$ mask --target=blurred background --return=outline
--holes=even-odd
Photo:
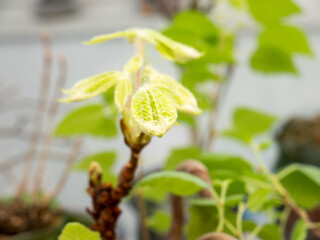
[[[16,159],[13,168],[1,170],[11,175],[5,179],[2,175],[0,181],[0,196],[12,195],[12,184],[20,173],[19,157],[26,150],[39,89],[43,62],[42,57],[43,53],[39,33],[46,31],[51,38],[53,57],[53,68],[50,76],[52,82],[57,81],[59,73],[58,60],[63,55],[66,60],[66,87],[70,88],[76,81],[98,73],[121,68],[134,52],[134,48],[123,40],[115,40],[105,44],[94,46],[83,46],[81,42],[99,34],[107,33],[132,27],[144,27],[161,30],[169,23],[162,4],[166,3],[170,5],[170,1],[114,0],[5,0],[0,0],[0,138],[1,163],[11,158]],[[284,121],[293,116],[311,117],[320,112],[320,58],[320,2],[317,0],[297,1],[303,10],[303,14],[293,20],[307,32],[315,55],[311,58],[297,58],[296,63],[300,72],[298,76],[283,75],[269,76],[253,72],[249,66],[248,59],[256,45],[255,26],[250,25],[242,31],[237,41],[236,54],[237,63],[228,95],[220,113],[218,124],[219,130],[229,126],[233,108],[243,105],[263,110],[277,116]],[[145,171],[161,165],[172,148],[188,145],[190,132],[183,126],[175,126],[163,139],[153,139],[150,145],[143,153],[143,159]],[[58,199],[65,208],[84,212],[84,207],[90,204],[85,189],[87,178],[85,174],[73,172]],[[114,140],[106,141],[102,139],[86,139],[80,153],[80,157],[100,150],[117,150],[118,156],[117,169],[126,161],[129,152],[120,135]],[[66,157],[71,146],[71,140],[61,139],[54,142],[50,156],[53,161],[49,161],[45,174],[46,186],[52,187],[55,178],[60,175],[63,168],[61,163]],[[166,61],[155,51],[150,50],[150,62],[163,72],[173,76],[179,76],[175,65]],[[247,156],[251,154],[236,144],[219,139],[213,149],[221,152],[225,151],[237,153]],[[81,103],[61,104],[55,123],[59,122],[65,113],[82,104]],[[274,146],[266,155],[269,166],[273,165],[279,151]],[[48,95],[52,96],[52,86]]]

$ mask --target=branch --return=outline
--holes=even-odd
[[[97,167],[90,168],[89,174],[90,178],[88,192],[92,198],[93,210],[87,209],[88,213],[93,217],[95,221],[91,228],[96,231],[99,231],[103,240],[115,240],[117,239],[115,231],[116,223],[121,211],[119,205],[122,199],[127,196],[131,189],[132,189],[135,172],[137,168],[141,151],[150,141],[143,141],[145,135],[142,132],[137,142],[139,143],[133,143],[127,134],[127,128],[123,120],[121,120],[121,128],[127,145],[131,151],[131,155],[129,160],[125,166],[122,169],[119,175],[118,184],[114,187],[109,183],[102,183],[102,174]]]
[[[46,130],[40,156],[38,160],[39,162],[35,172],[34,181],[34,187],[33,192],[35,197],[37,192],[40,190],[46,165],[46,161],[50,153],[52,143],[53,139],[53,134],[55,122],[55,118],[57,114],[60,105],[57,100],[61,94],[61,90],[65,84],[66,80],[66,72],[67,68],[65,56],[60,56],[59,61],[59,68],[60,72],[58,80],[55,86],[54,93],[50,104],[48,113]]]
[[[51,42],[49,37],[47,33],[41,33],[40,37],[42,41],[44,49],[43,62],[44,65],[42,74],[40,91],[37,105],[37,109],[32,128],[33,129],[32,134],[30,137],[29,144],[24,160],[24,166],[21,181],[18,187],[17,196],[20,197],[26,190],[30,175],[32,165],[31,163],[33,159],[36,154],[36,146],[41,136],[40,132],[42,128],[43,121],[42,116],[46,106],[49,87],[50,81],[50,75],[52,59]]]

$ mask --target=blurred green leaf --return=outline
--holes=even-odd
[[[301,30],[293,26],[283,25],[275,25],[277,26],[267,27],[264,32],[260,35],[259,39],[259,43],[261,47],[272,47],[280,49],[285,52],[289,54],[296,53],[300,53],[310,55],[312,54],[312,52],[309,45],[305,35]]]
[[[259,211],[263,205],[266,200],[267,200],[267,196],[270,194],[271,190],[267,189],[259,189],[249,196],[248,200],[247,205],[249,209],[250,210],[254,212]]]
[[[308,165],[296,164],[292,164],[282,170],[278,174],[279,179],[283,185],[288,191],[297,204],[303,207],[310,209],[316,207],[320,202],[320,169],[314,166]]]
[[[114,118],[107,117],[104,113],[104,109],[103,109],[102,105],[97,104],[94,104],[81,107],[68,113],[56,128],[55,135],[61,137],[80,136],[85,135],[89,135],[99,137],[114,137],[117,133],[117,129]]]
[[[233,138],[242,142],[249,144],[254,137],[258,135],[262,134],[269,130],[276,120],[276,117],[259,111],[243,107],[241,107],[236,109],[233,115],[233,125],[230,129],[223,131],[223,135],[227,137]]]
[[[87,156],[81,160],[75,165],[73,169],[79,171],[83,171],[88,172],[91,162],[98,162],[101,167],[103,171],[103,181],[108,182],[115,184],[117,179],[115,175],[112,171],[116,158],[116,153],[114,152],[101,152],[91,155]]]
[[[68,223],[62,232],[58,239],[59,240],[101,240],[99,233],[94,231],[89,230],[88,228],[83,225],[79,223],[74,222],[72,223]]]
[[[192,147],[185,147],[181,148],[173,149],[170,154],[166,161],[164,169],[167,170],[175,170],[178,166],[179,164],[185,160],[195,159],[199,159],[202,153],[201,150],[196,147]]]
[[[139,192],[143,195],[143,197],[149,201],[156,202],[156,203],[160,203],[164,201],[168,194],[166,191],[161,191],[158,189],[157,189],[147,186],[143,187],[136,187],[134,190],[134,191]]]
[[[295,223],[291,238],[293,240],[303,240],[307,239],[308,227],[306,223],[301,219]]]
[[[195,126],[196,125],[196,121],[194,116],[188,114],[180,113],[178,115],[177,122],[180,123],[182,122],[183,123],[187,124],[191,126]]]
[[[254,53],[251,58],[251,67],[255,70],[260,71],[266,73],[284,73],[297,74],[297,71],[293,62],[290,55],[281,49],[280,48],[270,47],[266,47],[262,46],[264,47],[259,47]]]
[[[194,194],[202,189],[210,187],[206,182],[199,178],[187,173],[182,172],[168,171],[163,171],[161,172],[153,173],[142,179],[137,185],[137,187],[146,187],[144,186],[151,187],[157,189],[162,192],[169,192],[179,196],[185,196]]]
[[[265,224],[259,232],[258,235],[261,240],[282,240],[281,233],[279,227],[274,224],[267,224],[266,226]]]
[[[215,231],[216,227],[218,223],[218,217],[217,208],[214,206],[195,203],[196,204],[191,204],[189,211],[190,218],[189,222],[187,226],[187,236],[188,240],[195,240],[202,235],[206,233]]]
[[[225,202],[225,206],[228,207],[234,207],[239,204],[239,203],[243,201],[245,195],[241,194],[236,194],[238,195],[233,195],[226,197]],[[191,203],[194,206],[208,206],[208,207],[212,206],[217,207],[218,205],[217,201],[212,199],[194,199],[196,200],[192,200]]]
[[[249,6],[251,13],[256,20],[264,24],[268,25],[275,24],[279,22],[284,18],[286,17],[300,12],[299,8],[293,1],[289,0],[267,0],[269,1],[261,0],[248,0]]]
[[[167,233],[170,227],[171,223],[171,218],[169,214],[162,211],[156,210],[152,215],[152,216],[147,219],[148,226],[154,231],[161,234]]]
[[[207,167],[212,179],[218,179],[235,178],[233,177],[245,175],[248,173],[253,173],[252,167],[249,162],[242,158],[237,156],[226,154],[221,154],[218,153],[214,154],[209,154],[203,155],[200,159],[203,164]]]

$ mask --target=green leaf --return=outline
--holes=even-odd
[[[159,189],[155,189],[151,187],[138,187],[134,188],[134,191],[138,192],[143,195],[143,197],[149,201],[150,201],[158,203],[164,202],[168,194],[166,191],[160,191]]]
[[[141,131],[148,135],[161,137],[175,124],[177,117],[177,113],[176,109],[172,106],[167,98],[160,90],[149,85],[146,85],[138,90],[134,95],[132,100],[131,107],[131,124],[138,127]]]
[[[122,73],[117,71],[113,71],[111,72],[103,73],[86,79],[82,80],[77,83],[69,90],[63,90],[64,93],[69,95],[67,98],[58,100],[61,102],[71,102],[85,100],[93,97],[102,93],[106,91],[113,86],[121,79],[124,77]]]
[[[296,164],[292,164],[282,170],[278,173],[278,177],[283,185],[288,191],[297,204],[305,208],[311,209],[317,206],[320,202],[320,171],[317,167],[309,165]]]
[[[269,130],[276,120],[276,117],[259,111],[243,107],[240,107],[235,110],[233,117],[233,121],[236,128],[247,132],[253,135],[260,134],[261,134]]]
[[[79,223],[74,222],[72,223],[68,223],[62,232],[58,239],[59,240],[101,240],[99,233],[90,230],[86,227],[83,225]]]
[[[276,117],[259,111],[243,107],[241,107],[236,109],[233,115],[233,126],[229,129],[224,131],[222,135],[229,137],[239,140],[245,143],[249,143],[255,136],[262,134],[268,131],[275,122],[276,121]]]
[[[252,167],[249,162],[244,159],[240,157],[227,154],[221,154],[218,153],[214,154],[209,154],[205,155],[200,158],[201,162],[207,167],[210,173],[212,179],[226,179],[230,178],[232,179],[238,176],[242,176],[253,173]]]
[[[124,72],[129,73],[129,74],[133,73],[139,69],[141,66],[142,68],[143,63],[143,59],[139,56],[134,56],[134,57],[130,59],[128,63],[124,66]]]
[[[210,187],[206,182],[199,178],[190,174],[182,172],[168,171],[163,171],[161,172],[153,173],[142,179],[137,185],[137,187],[146,187],[144,186],[155,188],[153,189],[158,189],[163,192],[169,192],[179,196],[185,196],[194,194],[202,189]]]
[[[179,111],[185,113],[191,114],[195,114],[196,115],[201,113],[201,109],[199,109],[197,105],[197,101],[191,92],[171,77],[167,75],[163,74],[159,74],[155,73],[150,76],[151,77],[150,81],[152,85],[161,90],[165,95],[173,106]]]
[[[118,81],[116,85],[114,95],[114,101],[119,111],[122,112],[130,97],[132,93],[132,83],[130,79],[128,78],[124,78]]]
[[[148,226],[154,231],[161,234],[167,233],[170,227],[171,223],[171,219],[170,215],[162,211],[157,210],[157,211],[154,212],[152,216],[147,219]]]
[[[218,221],[218,217],[217,208],[214,206],[206,205],[192,204],[189,209],[190,218],[189,222],[187,226],[187,236],[188,240],[195,240],[202,235],[206,233],[215,231]]]
[[[70,112],[60,123],[56,129],[55,134],[56,136],[63,137],[77,136],[88,135],[100,137],[114,137],[117,133],[117,129],[115,123],[115,119],[105,116],[104,111],[102,105],[96,104],[91,104],[93,105],[88,105],[77,109]]]
[[[199,159],[202,153],[201,150],[196,147],[190,146],[192,147],[188,147],[173,149],[167,159],[164,169],[167,170],[175,170],[179,164],[185,160],[192,159]]]
[[[255,19],[264,24],[274,24],[280,22],[283,18],[291,15],[300,12],[299,8],[295,3],[290,0],[268,0],[267,2],[264,0],[248,0],[249,6],[251,13]]]
[[[267,224],[266,226],[265,224],[259,232],[258,235],[261,240],[282,240],[281,233],[279,229],[280,228],[273,224]]]
[[[242,202],[245,196],[246,195],[240,194],[236,194],[238,195],[233,195],[226,197],[224,205],[227,207],[234,207],[240,203],[241,202]],[[191,203],[194,206],[199,206],[208,207],[212,206],[217,207],[219,203],[215,200],[209,199],[194,199],[196,200],[192,200]]]
[[[251,59],[251,67],[255,70],[260,71],[266,73],[286,73],[297,74],[297,71],[293,62],[290,55],[281,49],[273,47],[259,47],[252,56]]]
[[[261,210],[262,207],[265,202],[266,200],[267,202],[267,196],[270,194],[271,190],[267,189],[259,189],[249,196],[248,200],[247,205],[249,209],[250,210],[254,212]]]
[[[303,240],[307,239],[308,227],[306,223],[301,219],[295,223],[294,228],[293,230],[291,239],[294,240]]]
[[[301,30],[297,28],[292,26],[282,25],[276,25],[278,26],[267,27],[263,33],[259,36],[259,42],[260,46],[265,47],[272,47],[280,49],[285,52],[289,54],[296,53],[300,53],[304,54],[311,55],[312,53],[305,35]]]
[[[91,162],[98,162],[101,167],[103,171],[103,181],[108,182],[115,184],[117,177],[112,173],[112,169],[116,159],[116,153],[114,152],[101,152],[91,155],[87,156],[81,160],[75,165],[73,169],[79,171],[83,171],[88,172]]]

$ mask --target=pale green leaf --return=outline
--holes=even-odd
[[[123,78],[117,82],[115,89],[114,96],[114,100],[117,107],[120,112],[122,112],[130,97],[132,93],[132,83],[130,79],[128,78]]]
[[[305,240],[307,239],[308,227],[305,221],[301,219],[295,223],[291,238],[293,240]]]
[[[149,29],[129,29],[129,30],[98,36],[85,43],[88,44],[95,44],[111,40],[116,38],[123,37],[127,37],[132,43],[136,38],[140,38],[145,41],[150,43],[156,47],[162,56],[170,60],[183,63],[184,62],[201,57],[203,55],[195,49],[184,44],[175,41],[156,31]]]
[[[86,135],[90,135],[100,137],[114,137],[117,133],[117,129],[115,121],[112,117],[108,117],[104,112],[103,106],[98,104],[93,104],[91,105],[84,106],[74,110],[67,114],[57,127],[55,131],[55,135],[61,137],[77,136]]]
[[[170,215],[162,211],[156,210],[152,215],[152,216],[147,219],[147,223],[150,229],[151,229],[156,232],[161,234],[166,233],[167,233],[170,227],[171,223],[171,219]]]
[[[141,66],[142,68],[143,60],[140,56],[134,56],[134,57],[130,59],[128,63],[124,66],[124,72],[126,72],[130,74],[136,71],[137,71]]]
[[[148,135],[161,137],[175,124],[177,117],[177,112],[175,108],[171,104],[167,98],[160,90],[150,86],[151,85],[146,85],[138,90],[134,95],[132,100],[131,107],[131,124],[139,128],[143,132]]]
[[[259,37],[259,42],[260,46],[264,47],[273,47],[278,48],[290,54],[295,53],[300,53],[310,55],[312,54],[311,50],[305,35],[301,30],[295,27],[286,25],[275,25],[277,26],[267,27],[265,30]]]
[[[74,223],[69,223],[66,225],[58,239],[59,240],[101,240],[99,233],[90,230],[86,227],[83,225],[79,223],[73,222]]]
[[[261,0],[248,0],[249,6],[251,13],[255,19],[263,23],[264,24],[274,24],[280,22],[283,18],[291,15],[300,12],[299,8],[293,1],[289,0],[267,0],[269,1]]]
[[[290,195],[295,201],[296,203],[305,208],[311,209],[317,206],[320,202],[320,169],[317,167],[309,165],[296,164],[292,164],[282,170],[278,174],[279,179],[283,185],[288,191]]]
[[[165,95],[169,100],[174,107],[179,111],[190,114],[196,114],[196,115],[201,113],[201,109],[198,108],[198,106],[197,101],[191,92],[178,82],[169,76],[164,74],[156,74],[152,76],[151,77],[150,82],[151,80],[152,85],[160,89]]]
[[[284,73],[297,74],[297,71],[293,62],[290,55],[282,49],[270,46],[266,47],[267,46],[260,46],[254,53],[251,58],[251,67],[255,70],[260,71],[266,73]]]
[[[170,171],[163,171],[161,172],[153,173],[142,179],[137,185],[137,187],[145,187],[145,186],[154,188],[159,190],[159,191],[172,193],[176,195],[183,196],[191,195],[196,193],[202,189],[210,187],[205,181],[202,180],[202,179],[187,173],[182,172]]]
[[[164,57],[169,60],[178,62],[179,63],[184,63],[193,59],[196,59],[202,56],[202,53],[201,53],[195,49],[186,45],[175,41],[158,32],[157,32],[153,30],[147,29],[142,33],[141,34],[143,39],[144,39],[156,47],[160,54]]]
[[[129,40],[133,38],[137,35],[137,30],[135,29],[127,29],[129,30],[121,31],[109,34],[100,35],[92,38],[91,40],[84,42],[84,44],[88,45],[97,44],[108,41],[114,39],[124,37],[129,38]]]
[[[65,90],[63,91],[64,93],[69,95],[67,98],[59,100],[62,102],[69,102],[85,100],[93,97],[102,93],[106,91],[114,85],[121,79],[123,78],[123,74],[121,72],[113,71],[111,72],[103,73],[87,79],[82,80],[77,83],[69,90]]]

